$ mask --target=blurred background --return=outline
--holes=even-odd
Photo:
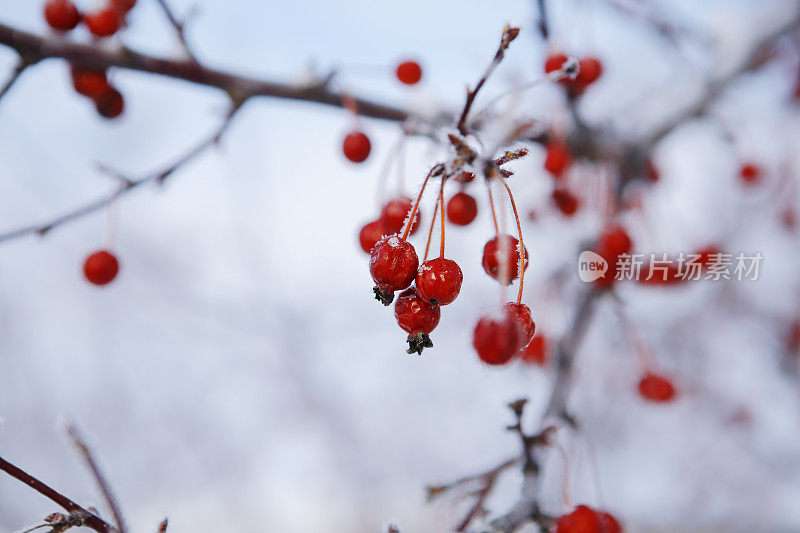
[[[376,303],[357,230],[378,214],[378,177],[400,134],[397,124],[364,119],[374,149],[367,163],[353,166],[339,152],[353,121],[342,109],[273,99],[249,101],[221,143],[158,187],[136,190],[111,207],[46,234],[2,243],[0,257],[0,454],[81,503],[102,505],[90,474],[64,435],[64,422],[75,421],[97,453],[133,531],[152,531],[165,515],[172,531],[296,531],[377,532],[390,520],[407,532],[448,531],[464,509],[455,501],[426,505],[424,487],[485,470],[518,452],[518,441],[503,428],[512,420],[505,403],[524,396],[530,399],[530,423],[535,425],[551,390],[552,368],[517,363],[497,369],[480,364],[470,342],[477,314],[497,300],[497,284],[480,269],[482,245],[493,233],[481,187],[477,223],[448,231],[448,255],[460,262],[465,279],[460,298],[444,311],[431,348],[420,357],[405,354],[405,337],[389,310]],[[580,351],[569,405],[585,430],[563,435],[571,500],[611,509],[630,531],[800,531],[800,415],[795,361],[787,355],[785,336],[800,307],[798,234],[780,226],[778,207],[798,202],[783,186],[787,173],[797,183],[800,114],[792,98],[800,59],[797,36],[779,42],[775,58],[758,71],[737,77],[704,117],[688,121],[656,146],[653,155],[662,179],[642,193],[643,209],[627,221],[638,251],[679,253],[713,242],[728,251],[763,254],[758,282],[697,282],[675,288],[620,287],[618,296],[659,365],[674,377],[680,398],[669,405],[645,404],[635,392],[640,370],[610,300],[603,300]],[[287,83],[338,66],[340,87],[423,114],[461,109],[466,85],[476,82],[492,56],[506,22],[523,30],[476,106],[520,83],[538,79],[550,47],[603,59],[604,75],[578,105],[586,121],[633,137],[661,123],[701,94],[706,80],[734,68],[756,41],[799,13],[795,0],[642,1],[681,32],[674,43],[642,20],[603,0],[549,2],[553,39],[548,47],[537,33],[534,1],[281,2],[171,0],[178,14],[197,8],[187,34],[202,63]],[[0,232],[48,219],[118,186],[95,166],[102,162],[135,178],[161,168],[216,127],[228,104],[220,91],[143,73],[115,71],[110,76],[126,97],[126,114],[114,122],[98,118],[92,104],[74,94],[65,62],[49,60],[27,71],[0,105]],[[516,173],[510,182],[523,212],[536,211],[536,221],[524,220],[531,261],[524,294],[541,332],[561,336],[576,306],[578,253],[600,228],[600,213],[587,209],[567,220],[550,206],[543,150],[534,146],[529,157],[510,166]],[[155,1],[140,0],[119,39],[134,50],[167,56],[181,53]],[[0,477],[0,531],[16,531],[58,509],[8,476]],[[84,257],[103,245],[108,219],[116,220],[115,250],[121,263],[119,278],[105,288],[90,286],[80,273]],[[568,121],[562,93],[546,84],[513,99],[513,112],[555,124]],[[424,138],[407,142],[401,173],[406,194],[415,194],[426,171],[447,153]],[[40,1],[3,0],[1,22],[41,34],[47,32]],[[555,514],[566,511],[560,488],[564,465],[555,453],[544,469],[543,506]],[[498,515],[515,503],[522,476],[511,471],[486,505]],[[395,63],[411,56],[423,64],[423,82],[411,89],[392,77]],[[743,188],[737,174],[742,159],[756,160],[765,171],[759,188]],[[17,60],[13,51],[0,47],[0,71],[9,73]],[[582,181],[603,170],[587,164],[573,170]],[[422,203],[426,230],[435,194]],[[82,28],[70,38],[89,40]],[[422,230],[412,242],[425,245]]]

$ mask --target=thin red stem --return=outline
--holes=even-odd
[[[499,236],[499,228],[497,220],[496,212],[492,194],[490,182],[488,180],[486,183],[488,196],[493,223],[496,235]]]
[[[429,230],[429,234],[428,234],[424,257],[422,262],[424,263],[427,259],[429,253],[429,249],[432,238],[432,233],[435,226],[436,219],[439,208],[439,204],[437,200],[434,211]]]
[[[445,223],[444,216],[445,212],[444,199],[444,189],[445,175],[443,175],[441,181],[439,196],[439,203],[437,204],[440,208],[441,216],[440,214],[441,226],[440,249],[440,258],[444,258],[445,244]]]
[[[521,303],[523,291],[525,270],[526,252],[520,220],[514,198],[511,190],[505,180],[501,178],[500,180],[507,191],[511,204],[517,226],[520,251],[519,269],[520,271],[520,280],[518,294],[516,302],[517,304]]]
[[[401,238],[404,240],[406,240],[410,232],[413,222],[418,210],[421,199],[427,184],[434,171],[440,168],[440,165],[436,165],[430,170],[425,179],[422,185],[415,202],[414,206],[409,214],[403,234]]]

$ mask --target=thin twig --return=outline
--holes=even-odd
[[[173,28],[185,54],[194,62],[198,63],[197,59],[187,42],[185,35],[185,21],[179,21],[166,0],[156,0],[164,13],[170,24]]]
[[[788,20],[773,31],[766,35],[755,44],[738,66],[727,73],[716,78],[708,83],[705,90],[695,101],[675,115],[667,122],[646,138],[645,146],[651,146],[663,138],[679,126],[691,119],[704,114],[720,95],[733,81],[746,72],[754,70],[762,65],[766,57],[765,51],[782,37],[800,28],[800,13]]]
[[[20,58],[17,64],[12,72],[10,76],[6,81],[0,88],[0,100],[5,96],[15,83],[21,76],[25,69],[29,67],[32,63],[22,58]]]
[[[115,524],[120,533],[125,533],[126,530],[119,507],[108,483],[98,465],[91,451],[82,439],[75,426],[67,425],[67,432],[70,437],[89,467],[114,518]]]
[[[120,533],[116,529],[101,518],[73,501],[36,478],[9,462],[0,457],[0,470],[15,478],[27,486],[38,492],[64,509],[72,515],[80,516],[83,520],[83,525],[99,533]]]
[[[537,25],[541,35],[544,40],[547,41],[549,37],[549,24],[545,2],[545,0],[536,0],[537,7],[539,16]]]
[[[468,133],[466,125],[468,115],[471,108],[478,93],[492,73],[501,62],[510,44],[519,34],[519,28],[506,26],[503,31],[498,49],[492,61],[483,75],[476,85],[473,90],[468,90],[465,104],[457,124],[457,128],[462,136]]]
[[[26,226],[0,234],[0,243],[33,234],[43,235],[55,228],[83,217],[102,209],[125,194],[142,185],[153,182],[161,184],[176,171],[203,153],[209,148],[217,144],[230,125],[236,113],[242,107],[243,102],[232,106],[222,122],[211,134],[202,140],[175,161],[163,169],[159,170],[139,179],[130,179],[104,165],[100,167],[105,172],[109,173],[121,180],[122,188],[117,187],[113,192],[45,222]]]

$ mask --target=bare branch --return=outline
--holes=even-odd
[[[91,451],[82,439],[75,426],[69,425],[67,429],[68,434],[71,438],[91,470],[93,475],[114,518],[116,526],[120,533],[125,533],[126,531],[119,507],[107,481],[101,471]]]
[[[0,88],[0,100],[4,97],[20,77],[25,69],[29,67],[32,63],[22,58],[20,59],[12,72],[10,76],[6,81]]]
[[[478,93],[492,73],[501,62],[510,44],[519,34],[519,28],[507,26],[503,30],[499,47],[492,61],[483,75],[476,85],[474,89],[468,91],[465,104],[457,124],[457,127],[461,135],[467,135],[466,121],[470,110]]]
[[[737,67],[725,74],[709,82],[705,90],[699,98],[659,128],[648,137],[644,145],[650,147],[685,122],[693,118],[703,115],[729,85],[733,81],[743,74],[758,68],[763,64],[766,57],[765,52],[780,38],[800,28],[800,14],[797,14],[761,39],[750,51]]]
[[[189,46],[185,36],[185,21],[178,20],[168,3],[167,0],[156,0],[160,6],[170,24],[173,28],[185,54],[193,61],[197,63],[198,62],[196,57]]]
[[[545,0],[536,0],[536,3],[539,16],[537,25],[543,39],[547,41],[549,37],[549,24],[546,7]]]
[[[121,533],[112,526],[99,517],[81,506],[36,478],[0,457],[0,470],[15,478],[27,486],[38,492],[70,513],[70,515],[74,515],[81,518],[83,526],[87,527],[99,533]]]
[[[33,34],[0,23],[0,44],[11,47],[23,57],[36,61],[48,58],[63,58],[74,64],[96,69],[118,68],[153,73],[224,90],[237,102],[251,97],[262,96],[318,103],[343,108],[343,98],[340,93],[331,91],[326,83],[322,82],[309,85],[292,85],[263,80],[205,67],[191,60],[171,60],[139,53],[124,47],[110,52],[97,46],[82,44]],[[356,98],[356,104],[362,116],[402,122],[410,117],[409,113],[401,109],[364,99]]]
[[[125,194],[142,185],[153,182],[161,184],[176,171],[202,154],[209,148],[217,144],[230,125],[235,115],[242,106],[244,102],[233,105],[220,125],[212,131],[211,135],[206,137],[168,166],[139,179],[130,179],[118,172],[110,169],[106,165],[101,165],[101,169],[119,179],[122,184],[122,188],[117,188],[111,193],[45,222],[26,226],[0,234],[0,243],[34,234],[43,235],[55,228],[83,217],[102,209]]]

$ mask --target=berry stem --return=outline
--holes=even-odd
[[[343,106],[351,112],[355,117],[357,122],[359,114],[356,100],[351,94],[342,88],[341,94]]]
[[[499,228],[496,213],[490,181],[486,180],[486,184],[492,219],[495,231],[495,235],[499,237]]]
[[[555,446],[559,453],[562,459],[563,467],[561,475],[562,479],[562,495],[564,503],[568,509],[572,508],[570,495],[569,478],[568,456],[565,449],[561,443],[556,443]]]
[[[625,313],[621,301],[617,300],[616,310],[622,325],[623,330],[626,335],[631,346],[633,348],[634,354],[641,369],[645,372],[651,371],[657,366],[653,361],[652,355],[646,345],[638,335],[633,325]]]
[[[439,208],[439,201],[436,202],[434,211],[430,226],[424,255],[422,263],[426,261],[429,253],[429,249],[432,238],[432,233],[435,226],[436,219]]]
[[[386,198],[386,185],[392,169],[392,165],[396,160],[398,167],[400,164],[399,159],[404,148],[406,137],[404,132],[393,147],[385,161],[378,179],[377,194],[377,199],[379,207],[382,206]]]
[[[510,200],[516,223],[518,234],[520,252],[519,267],[519,271],[520,281],[516,303],[520,304],[522,299],[525,271],[526,249],[524,243],[523,234],[516,204],[512,192],[505,179],[500,178],[500,180],[507,192]]]
[[[444,215],[445,211],[444,200],[444,189],[445,177],[443,174],[441,181],[439,196],[439,203],[436,205],[440,207],[441,214],[440,217],[441,225],[440,248],[440,258],[444,258],[445,244],[445,224]]]
[[[418,210],[421,199],[427,184],[431,176],[437,171],[442,169],[442,165],[435,165],[429,172],[426,177],[417,196],[414,206],[408,216],[403,234],[401,237],[404,240],[406,240],[410,232],[415,217]]]

